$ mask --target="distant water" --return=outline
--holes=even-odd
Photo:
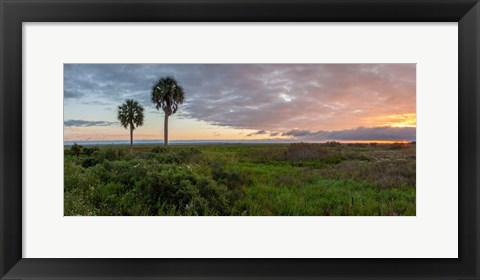
[[[310,141],[290,139],[267,139],[265,140],[170,140],[168,145],[190,145],[213,144],[273,144],[296,143],[300,142],[319,143],[324,143],[328,141]],[[64,146],[70,146],[76,143],[80,145],[87,146],[96,146],[119,145],[130,145],[130,140],[93,140],[91,141],[64,141]],[[341,143],[369,143],[373,142],[378,143],[386,143],[384,144],[400,142],[407,143],[411,140],[344,140],[334,140]],[[163,140],[133,140],[134,145],[163,145]]]
[[[276,143],[291,143],[295,141],[289,140],[170,140],[168,145],[178,145],[217,144],[238,144],[243,143],[247,144]],[[118,145],[130,145],[130,140],[94,140],[92,141],[64,141],[64,146],[70,146],[76,143],[80,145],[89,146],[95,146]],[[161,140],[133,140],[134,145],[163,145],[164,142]]]

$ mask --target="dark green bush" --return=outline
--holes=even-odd
[[[201,161],[202,159],[202,153],[198,148],[192,147],[191,148],[178,151],[178,157],[182,163],[197,163]]]
[[[97,152],[98,150],[99,152],[99,148],[95,146],[93,147],[83,147],[82,152],[82,154],[89,157],[93,155],[93,153]]]
[[[172,151],[169,151],[169,150],[165,152],[161,152],[157,154],[156,154],[155,158],[158,162],[168,164],[180,163],[181,161],[181,160],[178,154]]]
[[[336,141],[327,141],[324,145],[324,146],[331,147],[336,147],[341,146],[341,143]]]
[[[70,148],[68,152],[68,154],[76,156],[79,156],[81,154],[83,146],[79,145],[76,143],[74,143]]]
[[[64,150],[66,155],[81,156],[81,155],[89,157],[93,155],[95,152],[99,151],[99,148],[97,146],[91,147],[85,147],[76,143],[74,143],[68,150]]]
[[[160,153],[167,152],[168,150],[167,148],[160,146],[156,146],[152,148],[150,152],[153,153]]]
[[[233,203],[232,199],[237,196],[236,192],[241,180],[237,173],[228,173],[224,181],[217,182],[211,178],[195,173],[190,169],[177,163],[171,164],[165,163],[165,157],[161,163],[156,159],[147,160],[140,158],[136,159],[112,161],[105,159],[100,163],[99,159],[105,157],[106,152],[94,153],[99,158],[91,157],[79,158],[81,165],[76,165],[73,161],[65,164],[65,181],[66,191],[79,189],[89,193],[90,200],[94,208],[93,212],[101,215],[226,215],[232,212]],[[176,153],[168,152],[165,156],[175,158]],[[79,205],[74,203],[69,201],[69,205]],[[85,186],[85,182],[90,182]]]
[[[94,166],[100,162],[97,158],[89,156],[90,157],[83,158],[81,159],[81,163],[82,167],[88,168]]]

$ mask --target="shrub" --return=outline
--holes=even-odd
[[[71,162],[66,162],[64,165],[64,188],[66,192],[75,191],[80,192],[88,196],[92,189],[96,188],[97,186],[101,185],[100,179],[94,174],[88,171],[90,169],[86,169]]]
[[[177,153],[173,152],[174,151],[167,150],[166,152],[162,152],[158,153],[155,157],[156,160],[161,163],[168,164],[180,163],[181,161]]]
[[[331,147],[336,147],[341,146],[341,143],[340,143],[336,141],[327,141],[324,145],[324,146]]]
[[[402,149],[407,147],[407,144],[405,143],[392,143],[394,144],[390,144],[388,147],[388,149]]]
[[[74,143],[70,148],[69,153],[70,155],[79,156],[81,154],[83,146],[79,145],[76,143]]]
[[[361,143],[349,143],[346,145],[352,147],[365,148],[367,147],[371,144]]]
[[[198,148],[192,147],[191,148],[185,149],[180,150],[177,154],[181,162],[186,163],[196,163],[201,161],[202,159],[202,153]]]
[[[89,157],[93,155],[96,151],[99,151],[99,148],[96,146],[92,147],[83,147],[82,152],[82,154]]]
[[[201,176],[196,175],[191,172],[176,165],[164,164],[157,170],[148,173],[149,180],[143,180],[137,187],[143,192],[143,196],[148,200],[153,200],[156,210],[164,213],[166,211],[173,211],[178,215],[192,214],[197,215],[206,215],[210,213],[223,214],[228,208],[227,189],[218,185],[213,181]]]
[[[153,153],[160,153],[167,152],[168,150],[167,148],[160,146],[156,146],[152,148],[150,152]]]
[[[119,159],[121,159],[124,154],[124,153],[121,149],[117,149],[110,148],[106,149],[104,155],[105,155],[105,159],[112,161]]]
[[[103,162],[104,160],[113,161],[119,160],[123,158],[126,152],[122,149],[106,148],[102,148],[104,149],[97,149],[93,151],[92,155],[97,158],[100,162]]]
[[[98,151],[99,149],[97,146],[93,147],[85,147],[76,143],[74,143],[70,148],[69,150],[65,150],[65,154],[76,156],[79,157],[77,156],[83,155],[88,157],[92,156],[94,152]]]
[[[96,177],[99,182],[93,190],[93,202],[100,215],[225,215],[231,212],[234,194],[227,186],[236,186],[233,182],[239,179],[234,175],[228,175],[226,183],[216,181],[206,176],[197,174],[181,165],[160,163],[155,159],[147,160],[137,159],[114,161],[107,160],[88,169],[90,176]],[[78,180],[74,182],[70,180],[64,183],[77,188],[82,183]],[[75,173],[82,172],[75,165],[69,164],[67,168],[76,168]]]
[[[86,157],[81,159],[81,163],[82,167],[87,168],[94,166],[99,163],[99,160],[97,158],[93,157]]]

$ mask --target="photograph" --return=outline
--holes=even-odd
[[[63,96],[64,216],[416,216],[416,63],[311,64],[76,64],[63,64]]]

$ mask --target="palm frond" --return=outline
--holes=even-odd
[[[144,122],[144,108],[136,101],[132,99],[127,99],[122,105],[118,106],[117,113],[117,118],[120,122],[123,127],[127,129],[129,126],[133,129],[138,126],[142,126]]]
[[[157,110],[161,109],[169,116],[175,113],[178,109],[179,105],[183,103],[185,98],[185,94],[183,89],[178,83],[172,76],[166,76],[160,78],[152,87],[151,100]]]

